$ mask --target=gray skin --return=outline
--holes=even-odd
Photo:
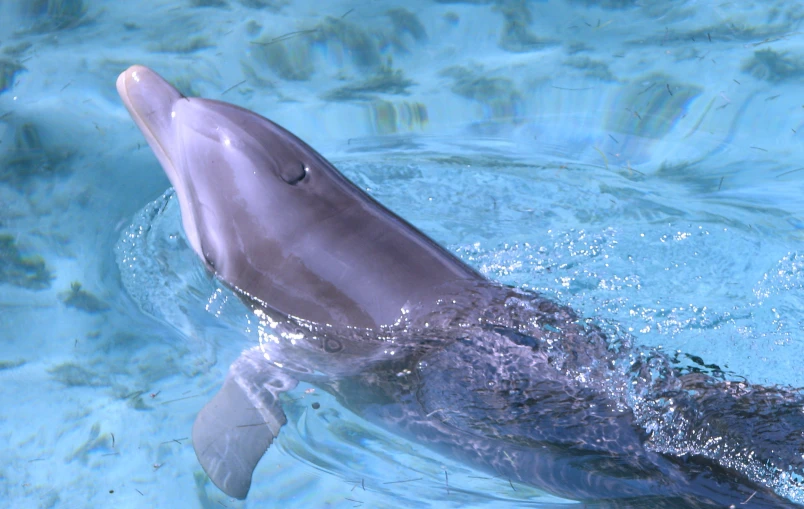
[[[135,65],[121,74],[116,83],[120,95],[176,190],[187,240],[206,266],[249,305],[265,327],[259,342],[233,363],[219,393],[199,412],[192,434],[197,457],[212,481],[230,497],[246,498],[255,466],[286,421],[279,396],[304,380],[331,392],[348,408],[402,436],[496,474],[534,485],[592,507],[799,507],[776,493],[791,494],[779,473],[761,470],[768,465],[801,472],[803,418],[799,393],[778,389],[755,390],[747,384],[736,385],[701,374],[682,373],[660,354],[644,355],[625,344],[618,344],[565,306],[491,282],[354,186],[325,159],[293,134],[253,112],[226,103],[184,96],[149,68]]]

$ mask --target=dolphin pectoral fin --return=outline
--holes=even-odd
[[[250,487],[253,470],[287,420],[278,398],[279,394],[294,388],[298,382],[264,359],[258,351],[252,350],[246,352],[232,364],[222,388],[201,410],[194,423],[192,433],[193,444],[198,460],[214,484],[226,494],[237,499],[245,499]]]
[[[193,426],[192,439],[198,460],[214,484],[226,494],[237,499],[245,499],[250,488],[252,473],[258,462],[278,434],[279,430],[286,422],[286,417],[278,403],[270,407],[257,408],[252,405],[247,395],[233,379],[227,379],[220,391],[202,410],[197,417]]]

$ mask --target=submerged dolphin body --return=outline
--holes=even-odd
[[[326,389],[356,413],[401,435],[479,467],[599,507],[797,507],[787,498],[802,501],[798,477],[804,472],[804,398],[796,391],[731,383],[697,373],[683,373],[659,353],[639,351],[578,317],[570,308],[490,282],[350,183],[325,159],[287,130],[254,113],[226,103],[184,96],[149,68],[133,66],[118,77],[117,90],[175,187],[187,240],[206,266],[237,293],[266,326],[258,344],[233,362],[222,388],[198,414],[192,433],[197,458],[214,483],[231,497],[246,498],[253,470],[286,421],[278,396],[304,379]]]

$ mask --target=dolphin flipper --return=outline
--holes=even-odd
[[[265,359],[260,349],[252,349],[242,354],[231,366],[222,388],[204,407],[198,415],[193,426],[192,439],[198,460],[214,484],[229,496],[239,499],[247,498],[253,470],[280,430],[287,421],[278,398],[279,394],[292,389],[297,385],[297,381]]]

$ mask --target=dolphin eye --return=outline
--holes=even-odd
[[[295,185],[302,181],[307,176],[308,170],[305,164],[301,163],[296,164],[292,164],[285,167],[280,170],[280,176],[285,182],[291,185]]]

